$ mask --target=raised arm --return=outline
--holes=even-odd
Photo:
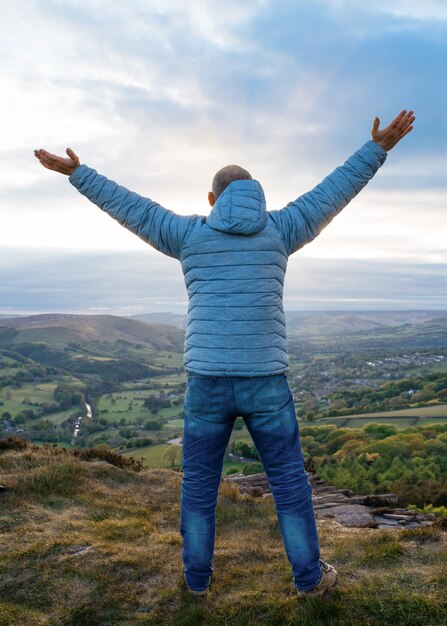
[[[309,192],[299,197],[281,210],[269,212],[276,226],[283,235],[288,255],[290,255],[314,239],[335,216],[346,206],[369,181],[384,162],[388,152],[411,130],[414,119],[413,112],[402,111],[386,129],[379,130],[380,120],[376,116],[371,133],[372,139],[366,143],[357,151],[341,166],[337,168],[318,185]]]
[[[69,147],[67,151],[68,159],[51,154],[44,150],[36,150],[35,155],[44,167],[69,176],[69,181],[82,194],[132,232],[161,252],[169,256],[179,259],[183,241],[189,228],[195,216],[182,216],[166,209],[150,199],[141,196],[99,174],[93,169],[85,165],[81,165],[79,159]]]

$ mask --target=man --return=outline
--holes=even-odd
[[[287,556],[291,565],[298,595],[320,595],[335,584],[337,572],[321,559],[308,475],[305,471],[294,404],[286,377],[288,366],[286,331],[282,300],[284,279],[288,257],[316,237],[321,231],[367,183],[383,163],[389,151],[413,128],[414,112],[404,110],[383,130],[379,129],[380,120],[375,117],[370,140],[320,184],[282,209],[267,212],[262,186],[239,166],[226,166],[215,175],[208,197],[212,209],[207,217],[178,215],[116,184],[80,162],[72,150],[67,148],[67,159],[37,149],[34,154],[45,168],[69,175],[69,180],[80,192],[123,225],[158,250],[181,261],[189,302],[184,361],[188,376],[184,407],[183,468],[180,528],[183,540],[184,577],[189,590],[196,594],[205,594],[209,588],[213,567],[215,532],[215,512],[225,450],[236,418],[242,416],[257,448],[270,483]]]

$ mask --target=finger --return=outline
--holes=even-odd
[[[80,162],[79,158],[74,152],[71,148],[67,148],[66,151],[67,155],[77,164],[80,164]]]
[[[399,129],[400,131],[405,130],[410,126],[412,125],[415,120],[415,117],[413,116],[405,121],[405,123],[402,123]]]
[[[413,130],[413,126],[410,126],[404,130],[396,136],[396,143],[402,139],[403,137]]]
[[[58,157],[55,155],[46,151],[46,150],[41,149],[38,151],[40,157],[48,159],[58,159],[61,157]]]
[[[402,119],[401,118],[400,125],[405,125],[414,121],[415,117],[413,113],[413,111],[409,111]]]
[[[396,128],[407,113],[407,110],[403,110],[398,114],[390,124],[389,127]]]
[[[48,154],[44,157],[51,163],[58,163],[62,161],[61,157],[51,154]]]
[[[376,116],[373,123],[372,132],[376,133],[379,128],[380,122],[380,121],[379,117]]]

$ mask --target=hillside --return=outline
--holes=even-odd
[[[7,329],[15,329],[12,345],[27,342],[46,342],[53,346],[61,347],[70,343],[87,343],[91,342],[112,343],[119,341],[125,341],[131,343],[143,343],[154,349],[181,351],[183,346],[184,334],[178,329],[165,324],[152,324],[123,317],[110,315],[43,314],[30,316],[1,319],[0,324],[0,331]]]
[[[221,484],[218,504],[216,549],[212,589],[209,598],[189,597],[183,582],[179,520],[181,473],[171,470],[118,467],[100,459],[84,460],[62,449],[29,447],[24,450],[0,450],[0,501],[0,624],[7,626],[70,625],[222,625],[359,625],[406,624],[411,626],[444,624],[447,607],[446,581],[447,535],[440,527],[394,531],[343,528],[331,520],[318,521],[322,556],[337,567],[341,575],[337,588],[325,599],[296,599],[291,571],[283,549],[272,500],[241,495],[233,485]],[[122,458],[117,455],[111,459],[115,464]]]
[[[446,311],[426,311],[420,310],[408,311],[291,311],[286,310],[285,313],[289,335],[314,336],[326,336],[349,335],[356,332],[377,331],[393,332],[394,328],[407,325],[411,326],[428,322],[435,321],[439,318],[446,317]],[[133,315],[129,318],[156,324],[161,323],[172,325],[180,329],[186,329],[186,315],[164,312]]]
[[[156,312],[154,313],[140,314],[131,316],[130,319],[134,319],[142,321],[153,324],[167,324],[178,328],[184,330],[186,329],[187,321],[187,314],[178,314],[170,312]]]
[[[293,322],[288,325],[289,349],[295,345],[306,345],[306,349],[317,349],[325,351],[346,351],[375,350],[391,352],[396,350],[409,351],[413,350],[440,349],[447,345],[447,316],[421,322],[396,325],[387,325],[374,321],[365,319],[356,315],[342,316],[324,320],[310,318]]]
[[[336,324],[339,319],[343,325],[343,320],[350,318],[363,321],[364,324],[369,323],[371,327],[378,326],[383,326],[387,327],[400,326],[407,324],[416,324],[436,319],[441,317],[445,317],[446,312],[441,310],[437,311],[421,310],[384,310],[334,311],[285,311],[288,324],[292,326],[299,326],[301,322],[309,323],[312,320],[323,325],[334,323]]]

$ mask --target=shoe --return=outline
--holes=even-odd
[[[191,589],[188,587],[187,588],[188,590],[191,595],[198,596],[203,596],[208,594],[209,592],[209,587],[208,587],[205,589],[200,591],[196,591]]]
[[[311,589],[307,590],[301,590],[297,589],[297,595],[300,597],[314,597],[321,596],[327,591],[335,585],[337,580],[337,572],[334,567],[330,565],[321,559],[319,560],[320,564],[321,576],[319,583]]]

